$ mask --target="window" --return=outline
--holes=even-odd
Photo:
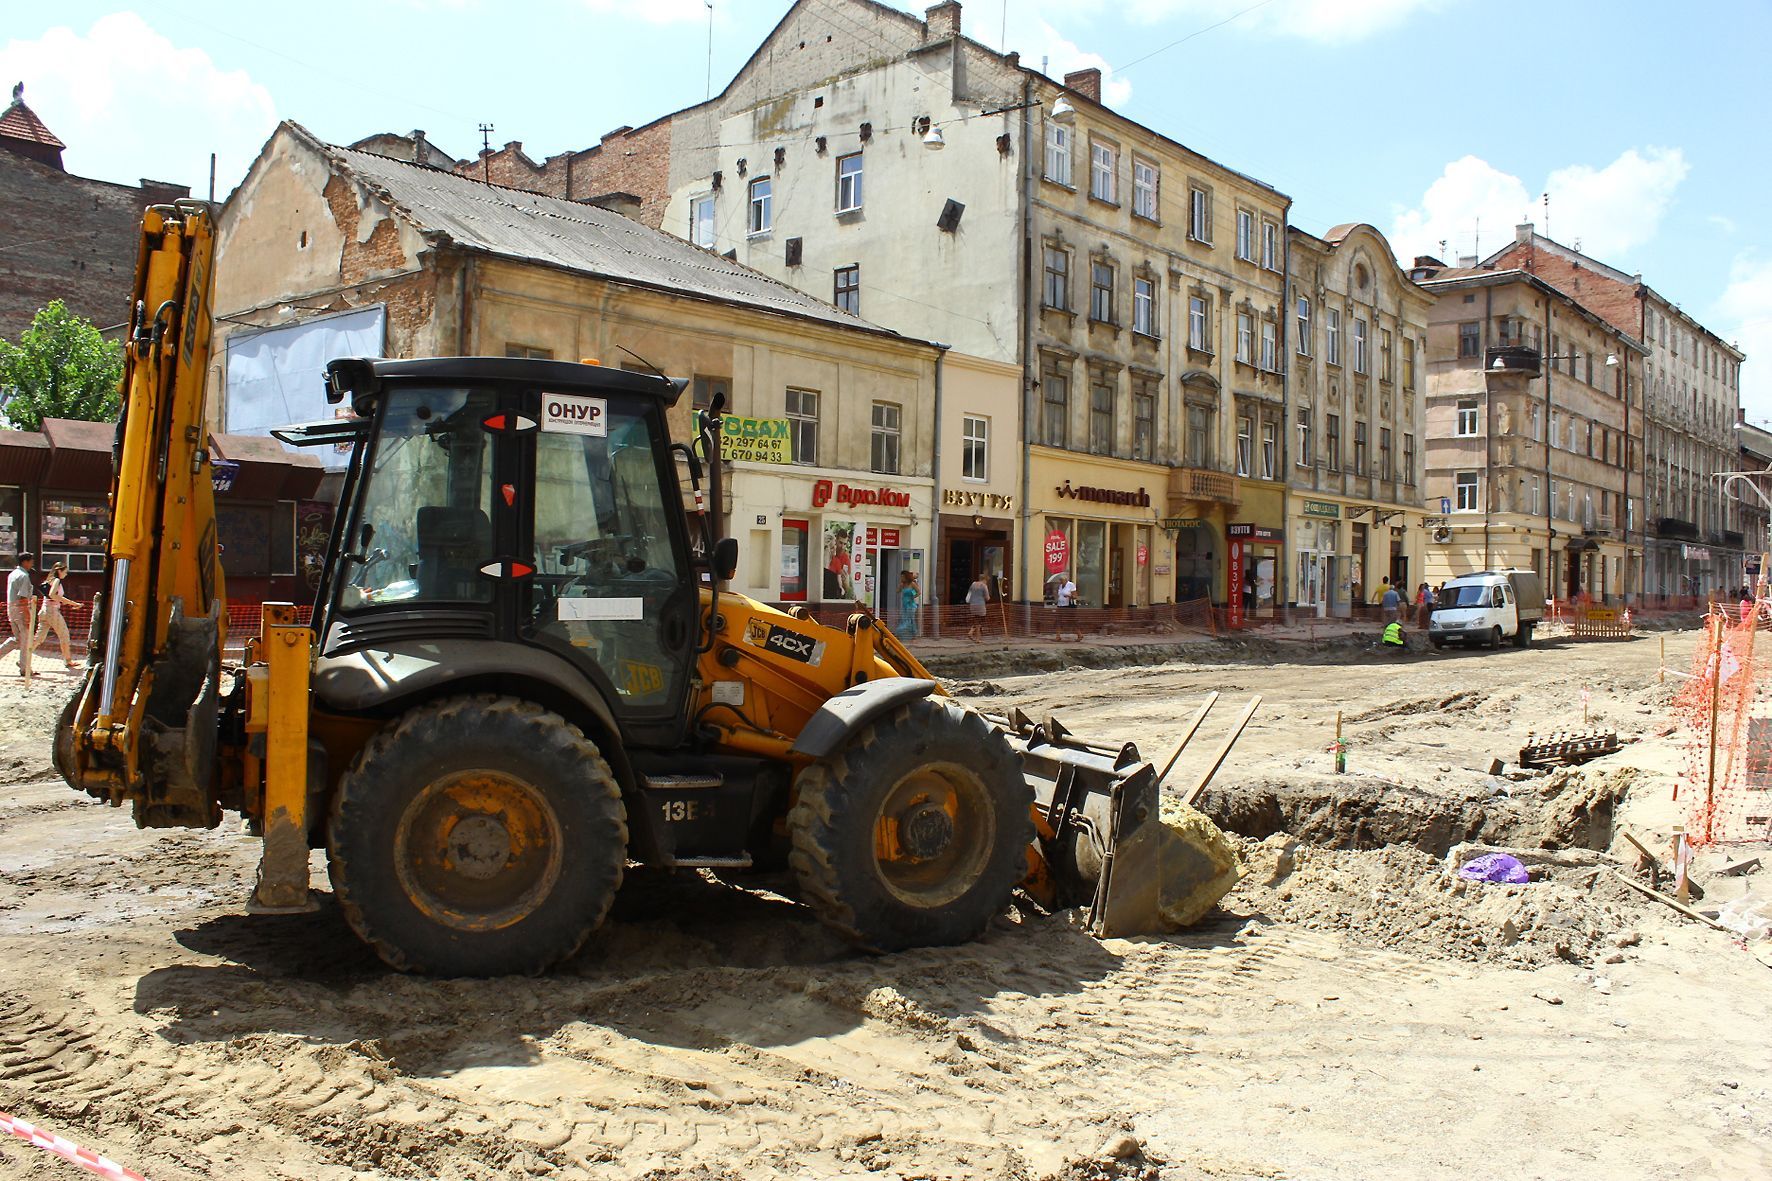
[[[1458,355],[1461,359],[1478,357],[1480,353],[1480,322],[1466,322],[1458,325]]]
[[[1098,259],[1091,262],[1091,286],[1090,319],[1102,323],[1114,323],[1114,296],[1115,268],[1107,261]]]
[[[1045,172],[1046,179],[1065,186],[1071,186],[1072,144],[1072,133],[1070,128],[1055,121],[1048,121],[1047,126]]]
[[[507,343],[504,355],[508,358],[537,359],[552,359],[554,355],[553,350],[534,346],[511,343]]]
[[[767,233],[772,227],[772,188],[771,179],[766,176],[750,181],[749,190],[747,232],[751,234]]]
[[[1196,403],[1189,403],[1186,407],[1185,463],[1193,467],[1210,468],[1213,464],[1213,411],[1211,407]]]
[[[714,247],[716,239],[714,217],[715,208],[713,195],[693,198],[690,208],[690,237],[693,244],[710,249]]]
[[[1277,352],[1277,327],[1274,322],[1264,320],[1260,326],[1260,366],[1264,371],[1274,372],[1278,371]]]
[[[985,417],[965,415],[962,424],[962,475],[965,480],[984,481],[988,479],[988,457],[989,419]]]
[[[1133,167],[1133,212],[1135,216],[1156,220],[1158,216],[1158,194],[1159,174],[1157,165],[1134,158]]]
[[[1296,423],[1297,431],[1297,451],[1295,462],[1297,466],[1307,468],[1311,466],[1313,458],[1312,449],[1311,425],[1308,420],[1302,418]]]
[[[1278,466],[1278,426],[1277,422],[1264,419],[1261,425],[1261,479],[1276,479]]]
[[[1254,347],[1253,318],[1250,313],[1238,312],[1237,319],[1236,361],[1252,365],[1254,361],[1253,351]]]
[[[1254,261],[1253,235],[1254,231],[1254,216],[1247,211],[1239,210],[1237,216],[1236,256],[1241,259]]]
[[[1113,145],[1091,142],[1091,173],[1090,196],[1105,202],[1116,203],[1116,177],[1117,153]]]
[[[863,196],[863,155],[858,152],[839,157],[836,162],[836,213],[857,211],[862,208]]]
[[[818,461],[819,395],[814,391],[789,388],[786,392],[786,414],[789,420],[793,463],[805,465],[816,465]]]
[[[1381,338],[1380,377],[1381,381],[1389,382],[1394,381],[1392,338],[1392,333],[1388,330],[1381,329]]]
[[[1341,445],[1340,416],[1335,414],[1327,414],[1326,419],[1326,442],[1328,466],[1331,471],[1339,472],[1341,468]]]
[[[1329,364],[1341,365],[1341,313],[1339,309],[1326,309],[1326,359]]]
[[[1149,336],[1155,336],[1154,305],[1154,282],[1147,278],[1135,278],[1134,283],[1133,331]]]
[[[1534,404],[1530,409],[1529,420],[1531,437],[1535,442],[1543,439],[1542,431],[1543,425],[1540,406]]]
[[[1367,320],[1355,317],[1353,324],[1353,367],[1356,373],[1369,373],[1367,346]]]
[[[1310,352],[1311,326],[1311,306],[1308,298],[1300,297],[1296,302],[1297,336],[1296,350],[1299,355],[1308,356]]]
[[[834,303],[841,309],[856,315],[860,313],[859,264],[838,268],[834,272]]]
[[[1455,473],[1455,512],[1471,512],[1478,511],[1478,474],[1473,471]]]
[[[1354,446],[1353,471],[1355,475],[1366,475],[1368,468],[1368,444],[1367,423],[1357,420],[1354,424]]]
[[[1211,219],[1210,192],[1200,188],[1190,188],[1190,212],[1189,235],[1192,240],[1211,245]]]
[[[1135,384],[1133,392],[1134,425],[1133,442],[1133,459],[1148,462],[1153,460],[1156,395],[1154,385],[1148,381],[1140,380]]]
[[[1069,251],[1054,247],[1046,247],[1045,252],[1045,270],[1044,303],[1046,307],[1058,310],[1068,310]]]
[[[1211,352],[1209,345],[1208,307],[1206,298],[1195,296],[1189,298],[1188,348],[1201,352]]]
[[[1065,447],[1068,443],[1069,393],[1067,375],[1055,369],[1048,369],[1042,379],[1042,423],[1041,440],[1046,446]]]
[[[1098,373],[1092,376],[1090,395],[1089,449],[1092,453],[1103,455],[1113,455],[1115,440],[1115,428],[1114,413],[1115,391],[1113,380],[1109,375]]]
[[[1463,437],[1478,435],[1478,402],[1474,399],[1463,399],[1457,402],[1455,435]]]
[[[1413,389],[1415,385],[1415,359],[1416,355],[1414,338],[1405,337],[1403,341],[1403,384],[1406,389]]]
[[[1254,424],[1252,418],[1246,415],[1239,415],[1237,419],[1236,474],[1245,477],[1250,476],[1253,469],[1253,436]]]
[[[1262,266],[1269,270],[1279,270],[1279,257],[1277,245],[1277,226],[1271,222],[1263,221],[1262,226]]]
[[[874,402],[872,406],[870,451],[871,469],[875,473],[896,474],[900,471],[901,407],[897,404],[885,402]]]
[[[1558,412],[1552,411],[1549,420],[1549,435],[1548,440],[1550,447],[1560,449],[1562,436],[1561,427],[1561,421]]]
[[[1393,465],[1393,431],[1389,428],[1381,427],[1379,431],[1379,470],[1380,478],[1387,481],[1395,480]]]
[[[1404,483],[1413,486],[1415,482],[1415,436],[1411,433],[1404,433],[1403,438],[1403,466],[1401,475]]]
[[[1567,449],[1573,453],[1577,448],[1577,441],[1578,425],[1572,415],[1568,423],[1567,434]]]

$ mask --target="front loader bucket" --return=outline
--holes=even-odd
[[[1025,773],[1035,792],[1035,810],[1045,881],[1030,884],[1054,906],[1087,906],[1090,932],[1101,937],[1153,934],[1197,922],[1241,877],[1241,864],[1221,833],[1203,816],[1178,802],[1163,808],[1157,772],[1130,743],[1116,749],[1077,740],[1054,719],[1035,724],[1018,711],[997,720],[1024,758]]]

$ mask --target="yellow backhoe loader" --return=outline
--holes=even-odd
[[[817,916],[859,945],[880,951],[974,939],[1021,885],[1046,905],[1085,904],[1098,934],[1155,930],[1164,897],[1225,873],[1212,848],[1175,839],[1159,819],[1157,774],[1132,746],[1105,748],[1074,740],[1056,722],[988,716],[955,703],[886,628],[862,612],[837,629],[724,592],[738,549],[723,537],[717,406],[693,443],[671,442],[665,418],[683,383],[589,364],[495,358],[332,361],[326,397],[351,415],[276,432],[292,445],[353,445],[311,625],[271,603],[241,662],[229,666],[204,391],[211,340],[212,219],[206,204],[151,208],[144,219],[112,491],[113,529],[88,674],[62,716],[55,739],[56,766],[72,786],[132,810],[139,826],[215,827],[228,811],[245,816],[264,843],[251,908],[271,912],[310,908],[309,849],[327,849],[332,884],[348,922],[393,968],[451,974],[537,972],[573,953],[604,918],[627,866],[790,869]]]

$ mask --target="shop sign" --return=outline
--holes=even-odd
[[[1044,548],[1046,569],[1050,573],[1056,573],[1065,569],[1068,563],[1069,551],[1068,537],[1061,531],[1054,529],[1045,537]]]
[[[896,528],[878,528],[870,526],[866,530],[866,541],[869,548],[896,549],[900,547],[900,530]]]
[[[1243,540],[1232,540],[1229,544],[1228,571],[1228,622],[1231,627],[1241,629],[1244,625],[1244,601],[1243,596],[1245,566],[1245,546]]]
[[[830,504],[855,507],[870,506],[910,508],[910,493],[888,488],[864,488],[820,478],[813,485],[811,504],[814,509],[822,508]]]
[[[792,463],[790,425],[788,419],[769,419],[726,415],[721,418],[721,455],[724,460],[739,460],[764,463],[787,464]]]
[[[1171,572],[1171,567],[1165,564],[1161,564],[1153,567],[1153,575],[1159,577],[1167,577]]]
[[[1687,544],[1682,544],[1681,548],[1683,559],[1691,561],[1709,561],[1711,556],[1709,548]]]
[[[943,506],[982,509],[1005,512],[1014,512],[1016,498],[1012,495],[979,492],[950,488],[943,490],[942,499]]]
[[[1201,518],[1185,518],[1169,517],[1161,519],[1159,523],[1161,528],[1172,533],[1187,528],[1204,526],[1209,523]]]
[[[215,458],[212,462],[212,487],[214,492],[225,494],[231,492],[239,472],[239,462]]]
[[[1305,499],[1302,510],[1304,516],[1336,519],[1340,519],[1340,506],[1332,502],[1327,502]]]
[[[1129,491],[1089,486],[1074,486],[1067,480],[1055,490],[1060,498],[1069,498],[1089,502],[1134,507],[1150,507],[1151,501],[1149,494],[1142,486],[1134,491]]]
[[[1268,527],[1247,523],[1232,523],[1227,528],[1227,536],[1234,538],[1243,538],[1252,540],[1277,542],[1282,540],[1282,532]]]
[[[1147,545],[1143,544],[1139,544],[1136,551],[1136,564],[1142,567],[1148,563],[1149,555],[1149,550]]]

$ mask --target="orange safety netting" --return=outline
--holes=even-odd
[[[1705,616],[1704,636],[1694,657],[1693,672],[1674,696],[1673,709],[1685,738],[1686,762],[1675,796],[1684,807],[1690,840],[1697,845],[1766,839],[1772,831],[1772,677],[1768,677],[1767,661],[1772,649],[1772,600],[1764,596],[1732,607],[1720,606]]]

